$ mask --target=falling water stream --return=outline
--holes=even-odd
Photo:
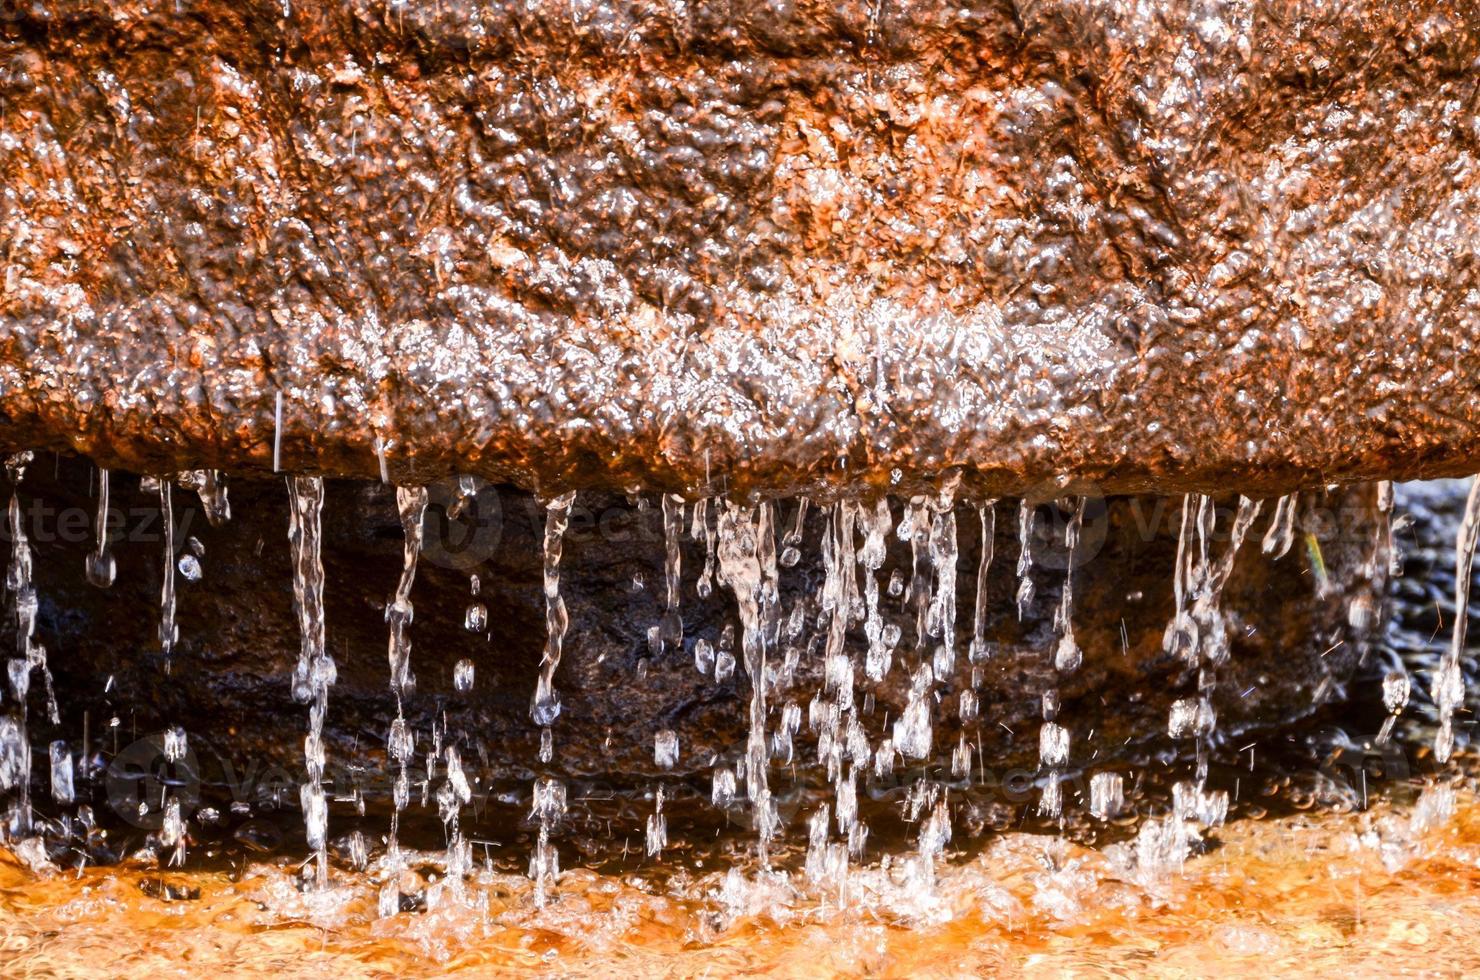
[[[335,937],[325,956],[409,958],[596,972],[591,954],[620,940],[625,961],[649,967],[682,941],[684,969],[737,968],[750,961],[724,944],[773,924],[763,956],[843,963],[833,945],[845,936],[851,970],[998,963],[1013,950],[1066,964],[1098,955],[1087,935],[1055,947],[1040,938],[1069,926],[1124,929],[1134,907],[1143,941],[1203,921],[1237,955],[1294,956],[1295,934],[1282,923],[1234,924],[1212,898],[1226,885],[1205,853],[1215,832],[1226,854],[1241,854],[1250,896],[1313,863],[1298,841],[1347,835],[1352,873],[1336,889],[1380,888],[1408,868],[1458,875],[1460,846],[1480,850],[1480,819],[1466,739],[1466,610],[1480,514],[1480,483],[1455,519],[1453,617],[1442,653],[1432,646],[1431,709],[1412,703],[1411,669],[1393,646],[1369,696],[1382,726],[1363,752],[1431,737],[1433,762],[1422,777],[1331,784],[1327,763],[1309,790],[1296,778],[1302,748],[1270,749],[1270,738],[1226,735],[1217,719],[1241,619],[1224,605],[1242,561],[1306,561],[1316,596],[1335,594],[1300,495],[1228,505],[1191,493],[1170,509],[1176,552],[1165,581],[1172,608],[1161,646],[1186,681],[1171,700],[1164,744],[1138,764],[1105,750],[1077,684],[1094,669],[1082,646],[1088,496],[1018,508],[1016,583],[994,581],[997,501],[958,501],[954,481],[906,500],[795,501],[659,498],[661,584],[637,589],[654,607],[627,685],[680,668],[743,706],[743,741],[729,754],[689,745],[671,719],[653,718],[640,800],[576,773],[557,748],[557,722],[587,708],[562,701],[562,660],[572,623],[561,566],[577,509],[573,491],[545,503],[539,553],[544,643],[527,704],[540,746],[524,763],[525,790],[493,788],[460,701],[474,694],[472,659],[457,653],[446,691],[418,691],[410,654],[414,595],[430,517],[427,487],[395,488],[403,561],[385,610],[394,716],[384,745],[391,776],[388,813],[330,772],[328,694],[339,675],[325,613],[324,479],[287,478],[293,603],[300,643],[289,687],[309,713],[296,798],[308,860],[301,879],[250,855],[281,851],[271,810],[234,802],[231,821],[167,783],[157,828],[113,869],[82,857],[71,880],[105,892],[134,875],[143,894],[185,912],[187,936],[193,913],[247,923],[300,921]],[[77,854],[100,853],[106,834],[86,797],[102,766],[64,737],[47,744],[49,798],[41,831],[33,831],[28,678],[39,667],[53,703],[21,491],[28,455],[9,459],[11,558],[6,582],[18,647],[9,669],[12,700],[0,722],[0,789],[9,794],[7,832],[13,857],[0,862],[0,883],[59,866],[61,840]],[[983,726],[1008,728],[986,677],[1028,662],[991,639],[1002,620],[1030,618],[1040,588],[1057,587],[1032,731],[1008,733],[1037,743],[1019,807],[1005,807],[988,792],[1000,766],[982,747]],[[176,628],[177,562],[186,591],[202,576],[196,539],[177,560],[174,480],[157,480],[164,559],[158,637],[165,668],[191,646]],[[82,571],[93,586],[111,585],[118,560],[110,543],[110,473],[97,471],[95,534]],[[487,644],[504,630],[498,598],[463,573],[464,635]],[[1378,488],[1379,524],[1364,574],[1382,578],[1399,568],[1393,488]],[[58,877],[24,914],[0,901],[17,935],[37,937],[69,887]],[[216,527],[228,517],[224,475],[204,470],[179,475]],[[1409,910],[1394,943],[1413,933],[1446,950],[1459,948],[1442,921]],[[1268,856],[1277,813],[1297,813],[1321,799],[1312,817],[1287,826],[1283,866]],[[173,727],[164,732],[163,759],[180,767],[199,749],[198,740]],[[714,634],[685,602],[724,599],[735,620]],[[1457,901],[1480,916],[1480,878],[1471,874]],[[1380,892],[1353,901],[1369,917],[1399,901]],[[972,594],[970,634],[956,624],[961,592]],[[865,954],[858,930],[869,930],[889,953]],[[960,582],[963,548],[975,545],[974,575]],[[1351,626],[1370,625],[1371,610],[1352,601]],[[629,849],[613,826],[636,826],[640,845]],[[266,933],[251,925],[232,942],[260,944]],[[1266,514],[1261,548],[1241,548]],[[1315,702],[1334,711],[1329,676]],[[421,812],[435,813],[436,847]]]

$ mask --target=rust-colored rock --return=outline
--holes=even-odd
[[[918,478],[959,466],[979,491],[1024,492],[1058,476],[1097,481],[1109,492],[1236,487],[1261,493],[1363,477],[1455,474],[1480,468],[1480,298],[1474,257],[1480,194],[1474,88],[1480,9],[1468,2],[865,3],[602,3],[343,0],[41,0],[7,6],[0,42],[0,225],[5,231],[0,319],[0,445],[71,450],[141,471],[270,468],[279,395],[283,467],[373,476],[404,482],[465,470],[547,492],[563,486],[790,490]]]

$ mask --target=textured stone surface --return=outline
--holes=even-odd
[[[114,480],[117,583],[100,591],[83,579],[89,528],[61,515],[89,512],[89,468],[81,462],[40,459],[27,475],[22,496],[41,603],[39,637],[48,648],[62,715],[60,728],[45,723],[40,678],[32,686],[32,739],[41,755],[51,737],[77,741],[89,728],[100,751],[174,724],[186,726],[203,757],[209,748],[231,759],[238,770],[275,765],[299,772],[307,708],[293,702],[288,684],[299,645],[287,545],[287,496],[281,481],[235,481],[232,522],[208,527],[191,493],[176,491],[178,542],[195,535],[205,548],[200,582],[177,579],[180,639],[168,673],[156,641],[161,563],[156,500],[127,475]],[[1045,505],[1033,547],[1037,596],[1022,623],[1016,618],[1016,511],[1001,504],[985,629],[996,655],[983,666],[980,721],[965,728],[994,765],[1035,768],[1041,693],[1061,689],[1077,764],[1163,746],[1169,703],[1196,693],[1194,671],[1162,651],[1163,631],[1172,614],[1171,577],[1181,500],[1112,498],[1107,509],[1091,508],[1075,578],[1074,624],[1085,664],[1071,675],[1054,671],[1052,618],[1063,580],[1063,522]],[[664,542],[656,507],[639,512],[620,497],[582,493],[565,542],[561,583],[571,622],[556,683],[565,707],[554,728],[560,770],[622,782],[653,774],[653,734],[675,728],[683,748],[677,774],[693,776],[707,794],[708,762],[743,752],[750,684],[742,662],[732,679],[718,684],[694,669],[693,646],[701,638],[717,646],[727,625],[739,632],[733,595],[721,586],[707,600],[695,593],[704,547],[682,536],[684,649],[651,656],[647,634],[662,616]],[[405,704],[425,753],[434,723],[456,734],[471,775],[520,787],[537,766],[539,731],[528,715],[545,634],[539,553],[544,511],[527,495],[507,488],[481,513],[498,528],[454,563],[438,545],[441,516],[435,505],[414,589],[413,666],[418,688]],[[1306,497],[1299,527],[1316,541],[1329,586],[1323,591],[1305,540],[1278,562],[1260,555],[1257,536],[1245,543],[1223,601],[1233,655],[1217,673],[1220,731],[1226,735],[1299,717],[1321,697],[1335,697],[1381,622],[1350,626],[1349,604],[1381,599],[1386,567],[1369,488]],[[339,668],[326,727],[334,769],[350,762],[378,775],[395,701],[389,689],[383,609],[398,576],[402,537],[389,492],[375,483],[331,483],[323,513],[328,647]],[[770,730],[788,699],[806,709],[822,674],[819,549],[824,519],[813,510],[798,566],[780,572],[783,622],[804,605],[796,680],[770,692]],[[857,672],[859,704],[872,693],[876,709],[862,718],[874,741],[901,712],[916,664],[914,611],[886,593],[896,568],[909,580],[910,548],[892,535],[880,581],[884,616],[904,631],[890,676],[876,685]],[[967,657],[980,535],[975,512],[959,508],[957,672],[941,684],[934,745],[945,765],[958,736],[957,698],[970,684]],[[490,612],[488,638],[465,631],[464,613],[474,572]],[[804,724],[798,739],[798,779],[816,778],[814,740]],[[476,663],[475,687],[466,694],[453,690],[453,665],[463,657]],[[1222,551],[1230,515],[1224,511],[1211,548]],[[847,642],[862,662],[863,627],[854,627]],[[784,641],[770,652],[773,667],[783,659]]]
[[[1266,491],[1362,477],[1455,474],[1480,468],[1480,289],[1476,288],[1475,60],[1480,50],[1480,8],[1469,2],[863,3],[600,3],[365,0],[38,0],[6,5],[0,29],[0,445],[70,449],[139,471],[270,467],[279,394],[283,466],[373,476],[384,466],[397,482],[464,470],[548,492],[562,486],[786,489],[927,475],[958,465],[981,490],[1022,493],[1066,473],[1117,492],[1194,487]]]

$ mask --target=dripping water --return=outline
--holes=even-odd
[[[1455,711],[1464,704],[1465,685],[1460,663],[1465,647],[1468,624],[1468,610],[1472,572],[1480,529],[1480,476],[1472,482],[1457,538],[1456,553],[1455,616],[1450,641],[1433,676],[1431,694],[1439,713],[1439,729],[1435,736],[1434,755],[1440,763],[1446,763],[1452,754],[1455,742],[1453,718]]]
[[[110,474],[108,469],[101,468],[97,470],[98,486],[97,516],[95,526],[96,544],[85,560],[85,572],[87,580],[97,588],[109,588],[116,578],[116,562],[109,546],[108,525],[110,498]]]
[[[546,524],[542,543],[543,589],[546,607],[546,643],[531,707],[531,717],[542,729],[541,761],[548,764],[554,756],[550,726],[562,710],[553,679],[560,662],[565,633],[569,623],[566,606],[560,590],[560,567],[565,533],[576,494],[571,491],[552,499],[546,506]],[[565,811],[565,786],[553,777],[541,777],[535,782],[533,812],[539,818],[539,830],[529,874],[536,884],[536,904],[543,907],[559,875],[558,854],[551,840],[552,830]]]
[[[309,704],[309,730],[303,747],[308,778],[300,792],[308,844],[314,855],[314,886],[321,890],[328,886],[327,839],[327,802],[323,787],[325,756],[323,729],[328,703],[328,691],[336,679],[336,664],[327,650],[323,606],[324,572],[321,553],[321,514],[324,498],[324,486],[322,477],[295,476],[287,479],[290,498],[289,538],[292,556],[294,597],[300,632],[300,650],[292,681],[295,699]]]
[[[386,861],[392,880],[386,888],[395,889],[394,878],[401,861],[398,839],[400,816],[409,803],[410,787],[408,768],[415,751],[415,736],[404,717],[404,700],[414,688],[414,676],[411,670],[411,641],[407,631],[415,615],[411,594],[422,544],[425,513],[428,502],[428,491],[423,487],[396,487],[397,510],[403,533],[403,561],[395,592],[386,606],[385,619],[389,625],[388,660],[391,688],[396,698],[396,713],[387,736],[387,755],[397,768],[392,790],[392,814]],[[395,907],[399,908],[399,897],[395,896]]]

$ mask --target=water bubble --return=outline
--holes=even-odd
[[[464,658],[457,662],[454,669],[454,687],[459,692],[465,693],[471,690],[474,682],[475,666],[471,660]]]
[[[466,610],[464,624],[467,631],[474,633],[482,633],[486,631],[488,624],[488,610],[485,604],[480,602],[470,603]]]

